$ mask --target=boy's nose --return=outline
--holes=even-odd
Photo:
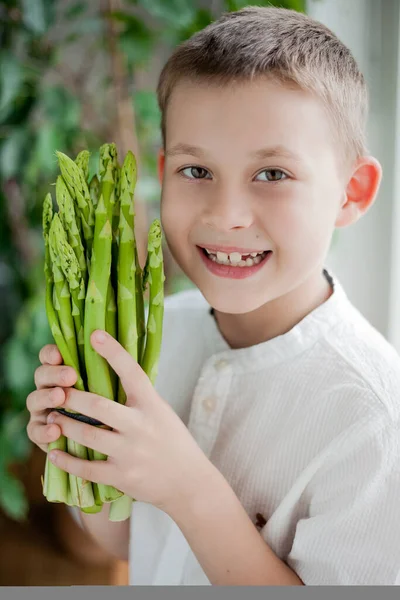
[[[237,228],[246,228],[250,227],[253,221],[252,207],[250,201],[236,193],[226,191],[223,193],[213,194],[207,201],[203,214],[203,220],[204,224],[212,228],[220,231],[229,230]]]

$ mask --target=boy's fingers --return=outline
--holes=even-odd
[[[90,461],[81,459],[60,450],[52,451],[49,457],[58,467],[65,471],[83,479],[95,483],[100,483],[113,485],[112,478],[112,469],[107,461],[99,460]],[[52,460],[53,453],[54,451],[55,460]]]
[[[62,364],[63,360],[57,346],[53,344],[48,344],[41,348],[39,355],[39,359],[42,364],[57,365]]]
[[[65,400],[65,393],[63,389],[59,387],[54,388],[50,388],[41,390],[37,390],[30,393],[27,398],[26,404],[27,408],[30,413],[38,413],[44,411],[53,407],[61,405]]]
[[[72,367],[66,366],[62,366],[42,365],[35,370],[34,379],[37,390],[52,387],[69,387],[74,385],[77,380],[77,376],[76,372]]]
[[[131,395],[136,399],[142,398],[143,396],[147,398],[153,391],[153,387],[145,372],[115,338],[106,332],[101,330],[95,330],[91,336],[91,343],[93,347],[100,355],[104,357],[119,377],[122,385],[127,395]]]
[[[37,421],[31,421],[27,427],[27,434],[29,438],[34,444],[42,446],[56,440],[60,437],[61,433],[61,429],[55,424],[49,425],[41,423]]]

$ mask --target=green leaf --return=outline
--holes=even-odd
[[[161,116],[157,101],[157,97],[154,91],[150,90],[146,90],[142,89],[135,92],[134,97],[134,103],[135,111],[137,116],[138,122],[143,123],[143,121],[151,121],[155,123],[158,123]]]
[[[300,12],[305,12],[305,6],[306,0],[264,0],[256,3],[257,6],[273,6],[291,9],[296,10]],[[233,12],[249,6],[249,2],[246,0],[225,0],[225,4],[226,8],[229,12]]]
[[[34,33],[40,35],[45,33],[48,29],[53,18],[53,1],[49,0],[21,0],[23,20],[26,26]]]
[[[295,10],[299,12],[305,12],[306,10],[306,0],[273,0],[268,3],[275,6],[290,9]]]
[[[98,34],[102,34],[104,27],[103,20],[99,17],[88,17],[78,20],[74,25],[74,29],[73,34],[75,35]]]
[[[86,2],[78,1],[68,7],[64,13],[64,18],[70,20],[74,19],[81,16],[87,9],[87,4]]]
[[[32,447],[32,442],[28,439],[26,428],[29,421],[29,413],[25,406],[24,401],[24,408],[19,410],[15,407],[6,411],[3,416],[1,424],[2,428],[2,432],[0,435],[2,442],[1,446],[3,463],[0,463],[0,467],[9,463],[26,459]]]
[[[6,347],[4,359],[5,373],[5,380],[8,387],[13,390],[14,394],[19,397],[22,397],[26,391],[34,389],[34,373],[35,369],[38,365],[38,360],[24,350],[24,345],[22,341],[16,338],[12,338],[8,343]]]
[[[57,125],[50,122],[47,122],[42,124],[38,131],[35,151],[37,155],[39,168],[43,173],[44,176],[51,176],[57,170],[57,160],[55,154],[56,150],[63,146],[63,141],[64,137],[62,132]]]
[[[8,52],[3,52],[3,53],[0,59],[0,83],[1,87],[0,98],[0,112],[2,112],[14,101],[20,90],[24,80],[24,75],[22,66],[19,61]]]
[[[118,22],[126,23],[127,24],[131,23],[131,22],[135,24],[138,19],[134,15],[120,11],[112,11],[108,13],[107,12],[107,16],[112,19]]]
[[[6,179],[16,176],[19,172],[21,167],[22,159],[26,146],[27,138],[25,129],[21,127],[13,130],[0,148],[0,171],[3,178]]]
[[[60,85],[42,88],[42,104],[45,116],[51,121],[55,122],[59,128],[65,132],[71,129],[78,129],[80,125],[81,106],[78,99]]]
[[[210,10],[206,9],[198,9],[192,20],[187,26],[181,27],[175,32],[171,31],[173,37],[169,38],[175,46],[189,38],[194,34],[199,31],[203,29],[215,20]],[[168,28],[165,32],[168,33]]]
[[[23,520],[27,517],[29,506],[26,496],[24,487],[21,482],[7,472],[0,472],[0,504],[5,513],[11,518],[19,521]]]
[[[197,9],[194,2],[191,0],[168,0],[168,3],[164,0],[138,0],[136,3],[140,5],[153,16],[162,21],[167,22],[174,27],[183,27],[188,25],[193,19]]]
[[[125,30],[118,38],[118,43],[121,50],[125,55],[128,61],[135,65],[144,65],[150,58],[152,49],[155,42],[155,34],[147,27],[143,21],[132,15],[132,18],[127,22]]]
[[[46,314],[43,292],[26,301],[17,318],[13,335],[4,346],[3,351],[4,377],[7,386],[12,392],[14,396],[14,404],[19,410],[25,407],[26,396],[34,387],[34,371],[40,365],[38,356],[40,348],[53,341]]]

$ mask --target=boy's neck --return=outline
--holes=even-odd
[[[232,314],[222,313],[214,310],[214,317],[222,335],[231,348],[235,349],[249,347],[266,341],[288,332],[311,312],[326,301],[332,294],[332,289],[321,269],[310,277],[299,287],[285,295],[269,302],[252,312],[241,314]]]

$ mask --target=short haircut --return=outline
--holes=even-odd
[[[328,27],[305,14],[284,8],[249,6],[234,12],[226,12],[219,18],[176,47],[161,71],[157,88],[158,103],[161,113],[161,129],[163,148],[166,144],[166,114],[170,97],[175,86],[182,81],[204,83],[223,86],[250,81],[264,76],[310,92],[321,100],[331,121],[333,131],[340,145],[340,156],[346,161],[352,161],[366,153],[365,129],[368,106],[368,94],[364,78],[351,52]]]

